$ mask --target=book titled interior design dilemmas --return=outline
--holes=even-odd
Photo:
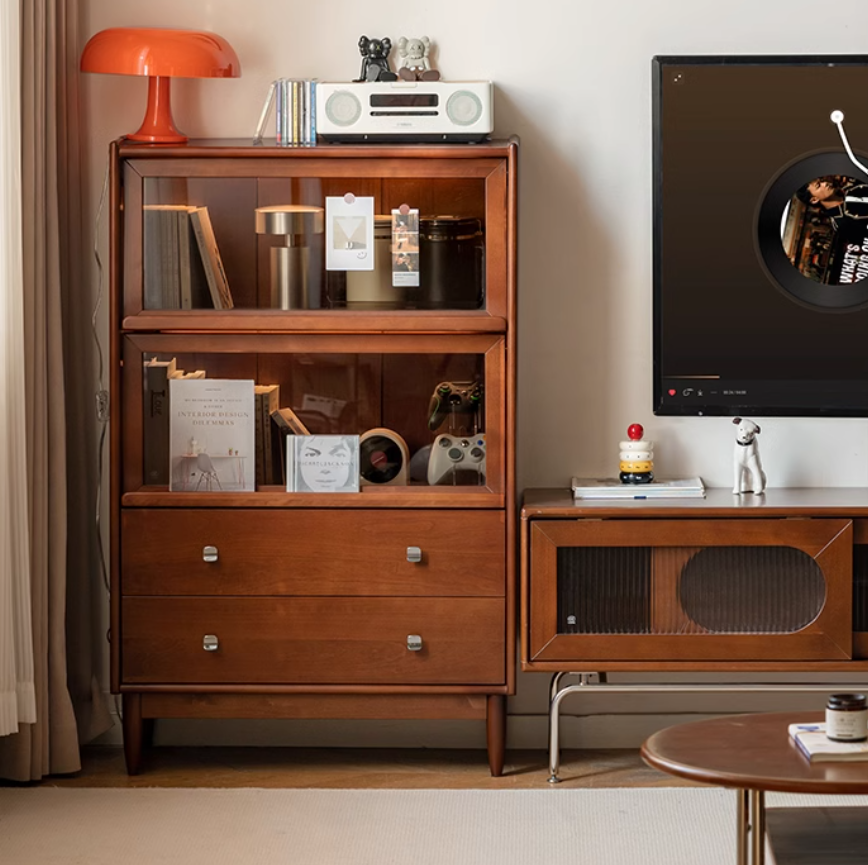
[[[250,380],[203,379],[170,379],[170,491],[233,492],[255,490],[255,443],[254,382]]]

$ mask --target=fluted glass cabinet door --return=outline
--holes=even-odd
[[[708,521],[536,521],[531,528],[531,566],[534,576],[530,610],[530,658],[535,661],[623,660],[832,660],[852,657],[852,522],[844,519]]]

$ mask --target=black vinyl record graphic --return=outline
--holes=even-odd
[[[819,311],[846,312],[868,305],[868,279],[857,279],[848,284],[828,285],[811,278],[796,268],[786,254],[782,240],[782,217],[795,192],[817,178],[845,175],[861,183],[868,183],[868,177],[853,164],[843,150],[809,155],[790,163],[770,182],[761,199],[757,210],[755,235],[759,260],[772,283],[792,299]],[[852,222],[850,229],[868,227],[868,221],[863,221],[860,226]],[[857,245],[862,248],[864,230],[859,230]]]
[[[386,436],[374,434],[360,442],[360,472],[362,477],[370,483],[388,483],[396,478],[404,466],[404,455],[398,444],[392,439]]]

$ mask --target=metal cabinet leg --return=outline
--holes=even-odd
[[[750,807],[751,841],[752,856],[751,865],[764,865],[765,857],[765,795],[763,791],[751,790],[750,795]]]
[[[749,841],[750,820],[749,795],[748,790],[740,789],[736,791],[737,795],[737,865],[749,865],[750,854]]]
[[[559,688],[561,679],[569,673],[559,672],[552,677],[550,688],[549,719],[549,754],[550,772],[549,783],[559,783],[558,773],[559,769]]]
[[[549,748],[550,776],[548,780],[551,784],[559,783],[558,773],[559,769],[559,707],[562,700],[567,694],[579,691],[588,686],[595,676],[599,676],[599,682],[605,683],[605,674],[561,671],[553,675],[550,686],[549,723]],[[562,679],[567,676],[578,676],[580,682],[561,688]]]
[[[553,674],[550,687],[549,722],[549,754],[550,772],[549,783],[559,783],[558,773],[559,769],[559,705],[566,694],[571,693],[579,689],[586,681],[588,674],[564,671]],[[580,684],[574,684],[561,688],[562,679],[568,676],[580,676]]]

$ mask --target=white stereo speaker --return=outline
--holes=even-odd
[[[406,485],[408,481],[409,450],[404,439],[394,431],[384,428],[374,428],[360,435],[360,485]]]
[[[316,87],[316,119],[317,135],[328,141],[440,141],[471,142],[484,140],[493,130],[493,83],[485,81],[457,82],[398,81],[392,82],[378,82],[318,83]]]

